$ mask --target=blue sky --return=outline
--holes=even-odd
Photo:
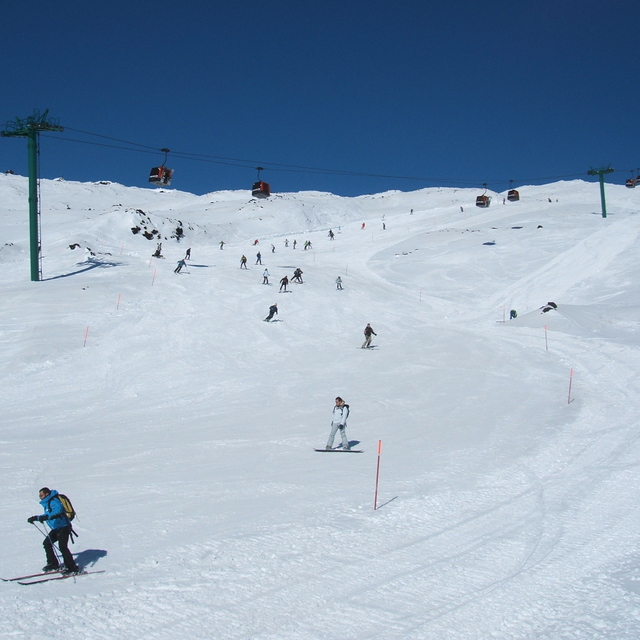
[[[251,187],[260,164],[274,191],[319,190],[350,196],[393,189],[410,190],[433,185],[506,189],[512,179],[515,186],[586,174],[589,168],[611,164],[617,170],[606,179],[621,184],[640,166],[639,91],[640,11],[634,2],[488,0],[482,3],[467,2],[327,0],[316,4],[289,1],[257,2],[174,1],[89,3],[63,0],[58,3],[17,3],[3,8],[3,36],[0,43],[3,61],[0,124],[47,108],[66,131],[41,137],[41,177],[87,181],[112,180],[127,185],[146,186],[150,168],[163,162],[162,146],[172,150],[167,165],[175,170],[173,187],[195,193]],[[0,169],[26,174],[26,141],[0,138]]]

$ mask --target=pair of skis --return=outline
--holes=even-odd
[[[104,573],[104,570],[92,571],[81,571],[73,573],[65,573],[61,570],[56,571],[42,572],[10,578],[0,578],[3,582],[16,582],[19,584],[24,585],[39,584],[52,581],[61,580],[94,574]]]

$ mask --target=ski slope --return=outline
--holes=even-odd
[[[45,485],[70,495],[78,513],[75,551],[80,564],[106,573],[34,586],[0,584],[0,624],[4,638],[98,640],[220,640],[633,639],[640,636],[640,566],[637,506],[640,492],[639,392],[640,350],[640,191],[607,185],[608,218],[601,218],[598,184],[575,181],[520,188],[521,202],[501,204],[504,194],[494,194],[491,208],[477,209],[473,189],[432,189],[347,198],[314,192],[279,194],[258,202],[246,191],[204,194],[130,188],[112,183],[42,182],[43,282],[30,282],[26,177],[0,174],[0,382],[2,393],[0,476],[5,501],[0,529],[3,578],[29,573],[45,564],[40,535],[25,519],[40,512],[36,491]],[[312,450],[325,444],[336,394],[351,405],[347,436],[365,452],[357,456],[319,455]],[[301,267],[305,283],[279,294],[279,279]],[[377,350],[360,350],[367,321],[375,329]],[[378,509],[372,509],[379,440],[382,446]],[[189,246],[193,257],[178,276],[172,271]],[[278,322],[262,322],[273,302],[278,302]],[[261,284],[264,267],[271,273],[271,286]],[[160,240],[164,259],[151,258]],[[549,300],[558,310],[541,313]],[[238,269],[243,253],[250,269]]]

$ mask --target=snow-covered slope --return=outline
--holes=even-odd
[[[0,530],[2,577],[28,573],[44,564],[40,535],[25,519],[38,512],[37,491],[44,484],[70,495],[78,512],[78,562],[106,573],[30,587],[7,583],[0,590],[0,625],[7,637],[33,639],[254,639],[637,638],[640,625],[640,567],[636,507],[640,485],[638,428],[640,191],[607,186],[608,218],[601,218],[598,185],[578,181],[520,188],[521,202],[501,204],[505,194],[495,194],[490,208],[477,209],[473,189],[430,189],[347,198],[316,192],[280,194],[259,202],[246,191],[203,195],[59,181],[42,181],[43,282],[30,283],[26,178],[0,175],[0,349],[2,401],[0,476],[5,500]],[[364,454],[316,454],[327,438],[335,395],[350,403],[349,438]],[[279,294],[278,282],[300,266],[305,282]],[[359,349],[367,321],[377,333],[375,351]],[[373,509],[377,448],[382,440],[378,510]],[[190,246],[193,256],[181,275],[172,271]],[[272,303],[278,302],[278,322],[262,322]],[[262,285],[263,268],[269,268],[272,285]],[[249,270],[238,269],[241,255],[248,256]],[[558,308],[544,314],[540,308],[553,300]],[[151,258],[160,241],[164,259]]]

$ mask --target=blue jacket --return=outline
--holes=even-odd
[[[70,521],[66,516],[63,506],[58,496],[58,491],[53,489],[47,497],[40,501],[45,513],[48,517],[47,523],[50,529],[57,529],[69,525]]]

